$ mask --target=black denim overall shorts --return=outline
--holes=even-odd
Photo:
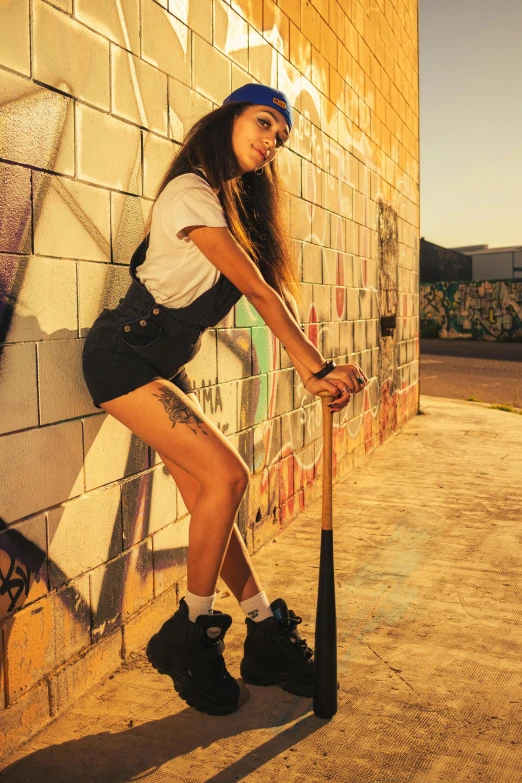
[[[184,367],[199,351],[203,332],[223,319],[243,294],[221,273],[216,283],[187,306],[174,309],[157,303],[152,295],[136,275],[136,268],[144,261],[149,242],[148,235],[133,254],[129,270],[132,281],[129,289],[116,308],[103,310],[92,326],[85,340],[82,361],[83,373],[90,394],[96,407],[102,403],[128,393],[158,378],[169,379],[185,393],[192,391],[192,384]]]

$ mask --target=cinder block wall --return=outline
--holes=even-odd
[[[16,745],[119,664],[172,610],[183,585],[189,519],[177,489],[153,451],[114,420],[94,408],[84,386],[80,361],[83,339],[102,306],[114,306],[127,287],[129,256],[141,239],[158,182],[189,126],[242,83],[255,80],[278,86],[289,95],[297,117],[289,146],[279,157],[303,287],[302,323],[327,357],[361,364],[372,382],[335,420],[334,449],[335,477],[341,476],[418,410],[418,312],[419,190],[417,0],[110,0],[4,0],[0,4],[0,462],[0,604],[2,624],[0,695],[1,752]],[[217,328],[206,333],[202,351],[189,368],[205,411],[238,449],[252,470],[252,479],[238,522],[251,551],[256,551],[320,492],[321,404],[305,393],[278,342],[249,305],[243,300]]]
[[[420,286],[420,325],[422,337],[448,339],[468,339],[507,342],[522,342],[522,280],[492,280],[490,281],[462,281],[425,283]]]

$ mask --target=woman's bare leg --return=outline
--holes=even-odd
[[[214,592],[233,530],[237,512],[249,478],[248,468],[224,436],[189,397],[167,380],[156,380],[130,393],[102,404],[101,407],[130,429],[140,438],[171,463],[181,468],[199,483],[200,490],[193,503],[191,516],[187,570],[188,591],[200,596],[210,596]]]
[[[220,573],[221,577],[238,601],[243,601],[256,595],[263,590],[255,573],[253,565],[242,537],[235,523]],[[201,490],[201,486],[195,478],[163,455],[159,454],[181,493],[184,502],[191,515],[198,496]],[[188,396],[203,413],[197,397],[194,393],[189,393]]]
[[[220,576],[239,602],[254,596],[261,592],[262,588],[254,570],[249,554],[236,523],[234,525],[221,570]],[[164,456],[159,454],[178,487],[188,511],[191,515],[197,497],[201,489],[199,483],[191,476],[173,463]]]

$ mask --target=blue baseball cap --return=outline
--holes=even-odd
[[[249,83],[235,90],[223,101],[223,105],[230,102],[247,102],[268,107],[276,108],[285,118],[291,131],[292,127],[292,110],[287,97],[283,92],[268,86],[256,83]]]

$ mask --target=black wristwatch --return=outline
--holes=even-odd
[[[316,373],[313,373],[314,377],[321,379],[331,372],[331,371],[335,369],[336,365],[333,360],[329,360],[321,370]]]

